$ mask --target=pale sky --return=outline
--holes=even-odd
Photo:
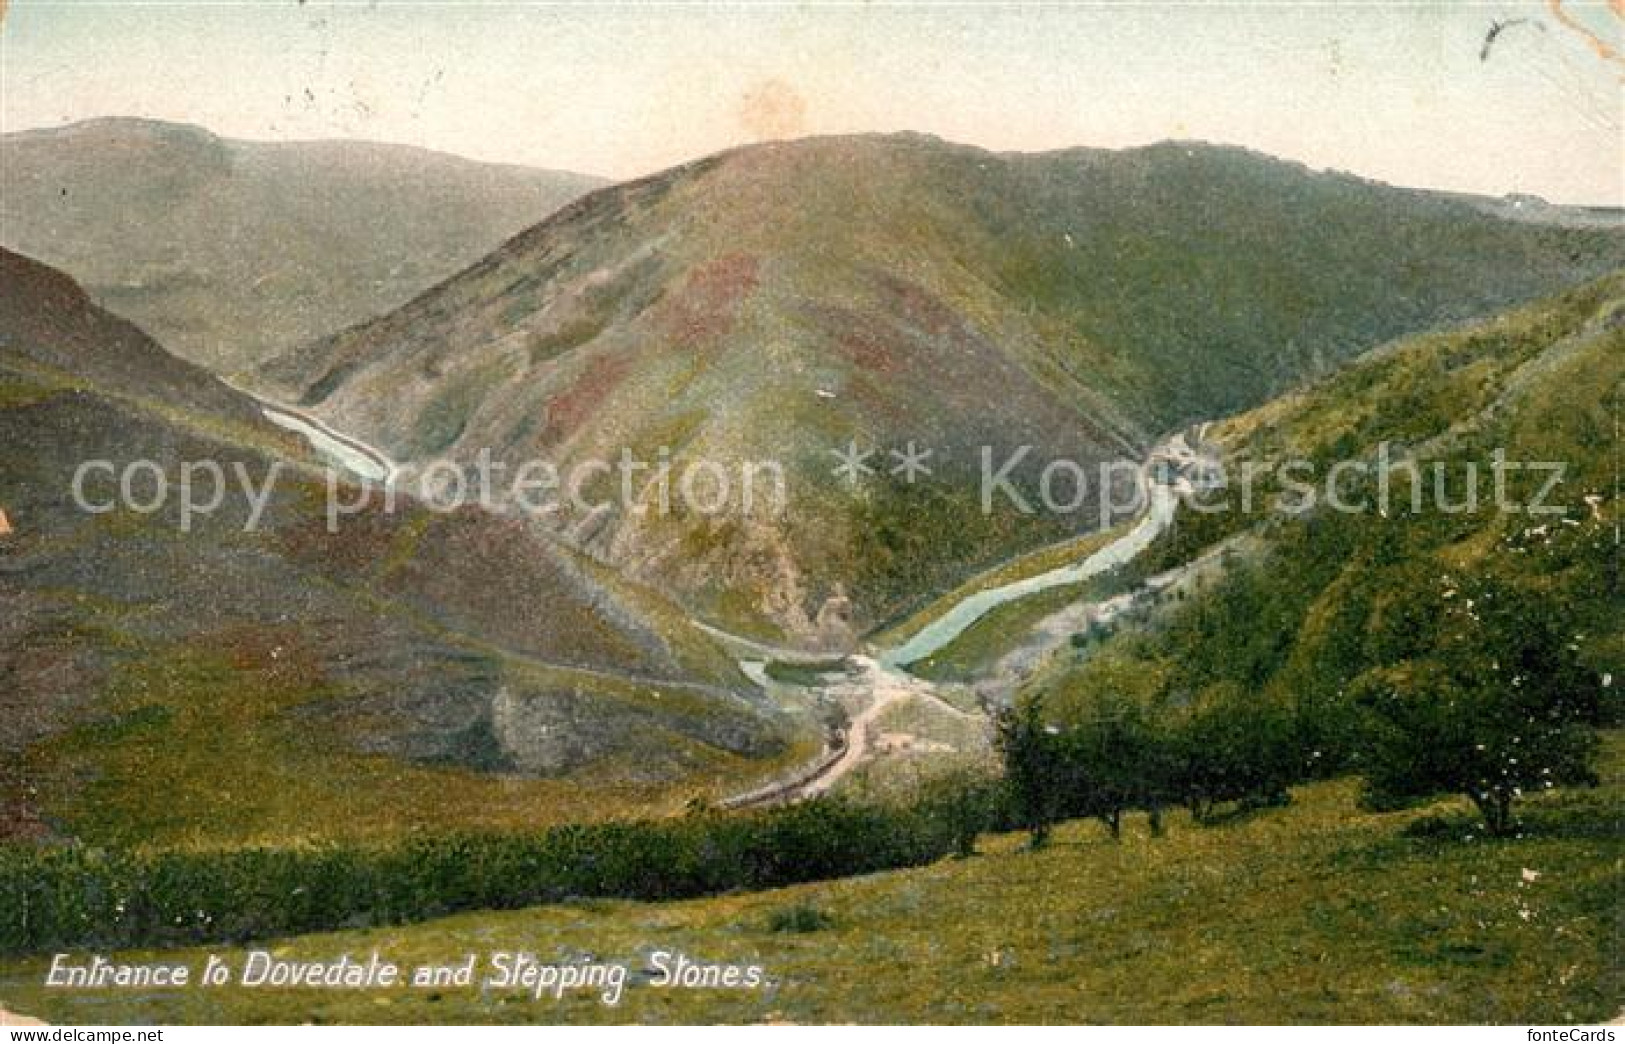
[[[195,123],[227,136],[254,139],[362,138],[419,145],[472,157],[630,178],[745,141],[819,133],[914,130],[997,149],[1038,150],[1079,145],[1117,147],[1175,138],[1229,143],[1400,184],[1490,193],[1531,192],[1559,202],[1623,203],[1620,45],[1625,0],[1563,4],[1563,13],[1598,33],[1600,47],[1560,21],[1548,0],[1483,3],[1311,2],[992,4],[873,4],[594,5],[506,2],[329,3],[318,0],[197,0],[157,3],[12,0],[0,26],[0,129],[11,131],[104,116],[142,116]],[[1504,29],[1483,61],[1479,51],[1491,23],[1515,17],[1531,20]]]

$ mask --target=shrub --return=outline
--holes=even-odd
[[[809,904],[802,903],[778,909],[771,912],[768,919],[768,930],[777,933],[790,933],[807,934],[827,929],[835,923],[833,917],[816,907]]]
[[[942,777],[926,784],[917,800],[916,811],[923,816],[937,829],[945,832],[953,853],[960,858],[967,858],[975,854],[977,839],[984,833],[1015,829],[1019,826],[1011,807],[1010,790],[1004,781],[967,770]]]

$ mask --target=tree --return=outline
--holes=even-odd
[[[1093,700],[1084,719],[1058,737],[1068,813],[1099,817],[1115,839],[1120,837],[1123,813],[1141,807],[1153,813],[1154,828],[1160,832],[1160,812],[1166,792],[1164,771],[1166,743],[1139,703],[1105,695]]]
[[[967,859],[976,854],[976,843],[982,833],[995,829],[1004,821],[1000,800],[1005,790],[983,772],[966,769],[949,773],[925,783],[917,807],[950,836],[955,856]]]
[[[1216,805],[1226,801],[1283,804],[1289,784],[1301,773],[1301,763],[1292,715],[1260,695],[1229,681],[1209,686],[1172,729],[1168,791],[1189,808],[1197,822],[1207,821]]]
[[[1551,605],[1493,579],[1484,578],[1457,586],[1446,579],[1438,589],[1418,593],[1432,602],[1439,623],[1425,655],[1368,671],[1355,682],[1354,697],[1368,715],[1362,754],[1368,801],[1381,806],[1447,792],[1464,793],[1475,803],[1490,834],[1503,837],[1514,829],[1513,802],[1525,792],[1566,784],[1596,784],[1591,765],[1598,742],[1593,725],[1599,710],[1600,682],[1582,665],[1552,618]]]

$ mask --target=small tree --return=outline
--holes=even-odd
[[[1260,694],[1247,691],[1231,681],[1208,686],[1172,729],[1169,789],[1185,804],[1199,823],[1208,820],[1217,804],[1227,801],[1248,802],[1265,805],[1283,803],[1299,760],[1290,714]]]
[[[981,834],[996,828],[1000,820],[1000,798],[1002,789],[982,771],[961,770],[933,779],[922,788],[917,807],[951,837],[955,856],[966,859],[976,854],[976,844]]]
[[[1140,807],[1154,813],[1160,810],[1166,788],[1163,781],[1164,743],[1141,706],[1131,701],[1103,696],[1091,702],[1086,719],[1063,734],[1060,741],[1067,809],[1071,814],[1098,817],[1108,828],[1113,838],[1120,838],[1123,813]]]
[[[1033,697],[1019,706],[1005,709],[997,720],[996,745],[1002,757],[1013,816],[1018,826],[1030,832],[1030,848],[1037,849],[1047,844],[1053,824],[1060,819],[1063,812],[1064,766],[1055,731],[1043,722],[1043,699]]]
[[[1456,587],[1448,583],[1432,594],[1440,624],[1427,655],[1367,672],[1354,684],[1355,699],[1369,714],[1362,754],[1368,800],[1381,806],[1446,792],[1464,793],[1476,804],[1491,835],[1502,836],[1513,831],[1513,802],[1525,792],[1565,784],[1596,784],[1591,765],[1597,744],[1594,728],[1600,693],[1598,679],[1584,669],[1552,620],[1550,605],[1490,579]]]

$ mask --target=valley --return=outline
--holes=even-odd
[[[689,794],[752,779],[800,756],[802,726],[762,700],[726,656],[670,609],[517,523],[472,512],[440,515],[414,504],[349,511],[338,529],[328,528],[317,450],[354,445],[320,428],[317,448],[265,418],[263,408],[100,310],[67,278],[14,254],[0,252],[1,426],[11,450],[0,494],[14,529],[0,549],[7,612],[0,633],[0,698],[8,717],[0,742],[15,759],[0,777],[0,823],[8,836],[205,845],[331,837],[390,837],[409,830],[597,818],[628,808],[679,807]],[[111,473],[140,461],[172,490],[197,460],[267,481],[258,498],[231,496],[206,515],[175,499],[80,512],[66,494],[84,462],[103,460]]]
[[[195,242],[167,261],[22,224],[26,240],[62,267],[0,249],[0,775],[0,894],[29,913],[0,916],[0,991],[9,1006],[54,1019],[195,1017],[195,995],[152,992],[113,1003],[38,987],[44,945],[109,945],[190,961],[196,944],[277,938],[276,961],[316,969],[350,952],[423,957],[489,942],[568,963],[587,932],[595,952],[676,954],[767,969],[745,998],[628,988],[624,1008],[556,995],[545,1017],[572,1020],[1216,1019],[1579,1020],[1608,1015],[1619,977],[1604,925],[1616,890],[1625,636],[1619,576],[1617,441],[1625,331],[1625,240],[1609,221],[1504,220],[1494,201],[1392,187],[1236,149],[1175,142],[1135,149],[1000,154],[912,134],[818,138],[737,148],[615,186],[344,143],[282,153],[172,125],[116,124],[6,138],[35,204],[51,170],[150,219],[156,187],[83,157],[131,153],[227,187],[165,185],[178,212],[224,193],[271,224],[321,221],[314,201],[241,202],[284,163],[302,163],[362,196],[411,170],[425,191],[491,204],[438,233],[379,201],[368,229],[293,244],[302,277],[324,278],[304,250],[371,287],[259,284],[251,308],[222,289],[172,295],[192,266],[224,281],[275,266],[253,247],[229,265]],[[1563,777],[1518,793],[1521,833],[1484,838],[1448,764],[1414,792],[1373,784],[1374,715],[1441,713],[1469,679],[1443,626],[1492,603],[1512,635],[1550,625],[1561,652],[1519,650],[1510,692],[1546,671],[1578,694]],[[1564,461],[1556,513],[1393,510],[1284,505],[1293,466],[1363,468],[1350,491],[1375,495],[1375,463],[1395,456],[1413,469]],[[542,994],[320,995],[291,981],[278,995],[230,992],[221,1009],[243,1020],[529,1020]],[[512,498],[444,507],[407,480],[534,465],[582,476],[543,511]],[[725,475],[764,461],[780,471],[784,497],[699,511],[659,467],[616,471],[619,460]],[[71,502],[89,461],[101,494],[136,467],[165,489],[195,490],[199,463],[266,482],[211,501]],[[1040,766],[1067,801],[1022,806],[1019,728],[1090,768]],[[378,278],[354,257],[376,240],[423,259]],[[1050,511],[1048,467],[1102,481]],[[925,991],[861,968],[928,967],[943,986]],[[1012,496],[990,495],[987,462],[1004,460]],[[294,323],[270,323],[262,310],[310,298]],[[107,221],[57,200],[69,230]],[[1282,968],[1313,969],[1283,993]]]
[[[585,196],[399,310],[269,360],[259,375],[266,388],[405,464],[473,467],[482,452],[511,466],[542,458],[567,473],[621,459],[711,462],[732,473],[747,461],[777,461],[794,500],[784,512],[661,510],[651,485],[634,486],[630,502],[557,511],[547,524],[567,544],[638,583],[662,588],[698,619],[732,633],[809,652],[838,651],[818,621],[840,605],[858,636],[916,610],[937,593],[1014,556],[1116,523],[1095,485],[1072,513],[981,507],[978,460],[1025,461],[1014,481],[1030,495],[1040,469],[1060,459],[1083,468],[1145,459],[1158,435],[1259,404],[1389,339],[1506,307],[1625,263],[1620,240],[1610,230],[1502,221],[1454,198],[1322,174],[1238,149],[1172,143],[1133,150],[999,155],[918,135],[819,138],[737,149]],[[833,450],[893,450],[914,443],[932,448],[931,474],[909,481],[883,470],[853,485],[834,472]]]
[[[343,468],[361,489],[436,467],[469,468],[475,445],[511,465],[540,450],[551,464],[585,466],[631,449],[677,463],[771,460],[784,467],[792,499],[782,510],[707,515],[661,510],[651,478],[621,478],[633,500],[590,515],[409,511],[410,521],[377,512],[362,495],[325,514],[344,531],[296,554],[339,583],[374,586],[357,605],[406,599],[401,625],[431,641],[454,682],[420,681],[385,696],[394,665],[354,669],[390,646],[323,627],[310,688],[360,714],[414,722],[392,738],[358,733],[373,752],[552,777],[597,769],[667,782],[724,771],[685,749],[697,735],[720,747],[754,783],[720,789],[714,774],[699,789],[720,799],[825,792],[872,760],[882,721],[929,705],[937,685],[959,710],[1004,707],[1074,626],[1103,624],[1145,598],[1122,587],[1149,549],[1164,544],[1195,451],[1182,432],[1158,448],[1149,432],[1214,417],[1271,390],[1182,333],[1169,343],[1109,322],[1106,299],[1068,297],[1094,282],[1147,276],[1113,192],[1137,207],[1191,185],[1260,208],[1267,185],[1296,184],[1312,202],[1282,223],[1396,207],[1440,239],[1406,324],[1436,320],[1625,258],[1607,229],[1499,223],[1460,202],[1321,176],[1236,150],[1190,148],[1000,158],[917,136],[812,141],[722,154],[636,184],[589,194],[397,313],[270,358],[248,379],[150,387],[139,408],[227,410],[258,446]],[[967,449],[979,442],[1005,457],[1133,466],[1150,498],[1141,513],[1062,516],[976,509]],[[859,170],[870,175],[861,213],[798,225],[845,261],[833,267],[761,231],[659,239],[659,228],[724,191],[753,207],[758,229],[775,229],[792,195],[814,212]],[[906,432],[930,437],[939,470],[918,486],[881,474],[852,490],[832,483],[827,454],[848,435],[881,446]],[[474,569],[534,570],[539,559],[581,598],[578,623],[509,586],[486,595],[466,586]],[[1230,318],[1202,314],[1198,302],[1224,288],[1208,272],[1186,291],[1172,284],[1149,311],[1181,326],[1211,319],[1206,339],[1225,344]],[[991,297],[1017,292],[1010,248],[1074,271],[1073,290],[1033,283],[1027,319],[1005,314]],[[1250,231],[1234,244],[1261,275],[1321,295],[1317,273],[1258,244]],[[856,218],[869,217],[925,250],[908,280],[886,274],[896,261]],[[36,355],[29,363],[103,380],[128,375],[93,352]],[[1348,344],[1396,324],[1372,295],[1369,333],[1341,303],[1322,317]],[[774,663],[835,666],[808,687],[768,680]],[[926,749],[986,756],[985,736],[969,742],[950,721]],[[630,710],[644,684],[666,705],[680,692],[717,710]],[[981,272],[981,287],[940,266],[939,234]],[[886,210],[901,185],[943,196],[918,212]],[[284,531],[317,489],[307,489],[268,515]],[[7,494],[9,515],[41,531],[22,492]],[[1199,405],[1179,391],[1198,369],[1214,394]],[[1037,220],[1070,227],[1058,255]],[[753,736],[737,729],[738,714],[774,722]],[[1059,324],[1081,324],[1085,339],[1054,339]],[[1270,380],[1311,372],[1300,358]],[[1243,229],[1222,222],[1207,229],[1222,239]],[[224,510],[209,533],[243,519]],[[815,302],[868,301],[854,312]],[[674,720],[683,739],[663,751]],[[1018,193],[995,203],[996,184]]]
[[[1280,412],[1320,408],[1342,383],[1360,383],[1360,372],[1397,372],[1412,380],[1448,380],[1423,376],[1419,359],[1438,352],[1484,352],[1487,345],[1524,338],[1521,358],[1496,361],[1496,375],[1481,374],[1475,396],[1490,407],[1435,423],[1445,430],[1418,427],[1418,417],[1386,413],[1382,433],[1405,438],[1404,460],[1413,472],[1435,456],[1448,457],[1510,422],[1517,433],[1498,452],[1563,460],[1567,503],[1560,523],[1479,511],[1458,522],[1450,560],[1456,567],[1501,568],[1466,556],[1483,555],[1488,534],[1471,536],[1473,526],[1521,526],[1532,537],[1502,537],[1515,551],[1527,541],[1591,541],[1596,556],[1572,563],[1574,571],[1598,570],[1596,580],[1564,579],[1588,625],[1578,645],[1604,680],[1619,677],[1622,658],[1617,569],[1609,574],[1605,516],[1600,510],[1607,478],[1594,467],[1574,468],[1587,454],[1523,445],[1537,427],[1520,417],[1567,372],[1610,373],[1602,358],[1619,345],[1619,276],[1527,310],[1458,331],[1418,338],[1373,354],[1327,388],[1201,428],[1196,437],[1212,456],[1196,457],[1181,434],[1148,459],[1144,474],[1174,481],[1152,484],[1147,515],[1080,561],[1013,581],[1000,574],[999,586],[968,584],[959,601],[937,602],[910,637],[886,631],[893,644],[828,675],[834,680],[815,692],[844,694],[842,705],[861,709],[836,758],[824,758],[812,776],[768,793],[774,799],[818,793],[860,764],[875,719],[900,700],[934,700],[940,687],[988,713],[1036,692],[1060,699],[1072,714],[1100,687],[1122,686],[1125,668],[1138,674],[1134,686],[1164,685],[1169,666],[1148,659],[1148,648],[1181,655],[1165,632],[1204,612],[1220,612],[1231,591],[1254,575],[1272,576],[1282,534],[1303,519],[1302,509],[1281,509],[1276,485],[1226,489],[1222,476],[1271,475],[1257,445],[1237,444],[1237,430],[1265,440],[1278,461]],[[1378,532],[1392,521],[1370,505],[1353,515],[1319,526]],[[1605,425],[1610,381],[1603,377],[1595,404],[1563,425]],[[937,661],[954,647],[976,647],[971,667],[946,670]],[[1186,499],[1215,494],[1256,506],[1218,511],[1200,500],[1180,511]],[[1115,586],[1089,588],[1084,580],[1117,569],[1129,574]],[[1215,646],[1195,676],[1220,674],[1225,651]],[[1245,615],[1215,625],[1233,641],[1251,627]],[[1294,675],[1294,683],[1324,691],[1328,681]],[[1175,514],[1185,515],[1188,529],[1174,540],[1170,531]],[[1413,508],[1411,526],[1424,533],[1428,515]],[[1299,565],[1264,583],[1287,584]],[[1285,659],[1287,672],[1317,669]],[[1176,471],[1154,471],[1156,460],[1179,466]],[[1303,460],[1325,459],[1299,446]],[[1521,484],[1532,489],[1542,481],[1526,475]],[[1316,635],[1311,642],[1338,641],[1336,635]],[[1047,601],[1043,592],[1060,587],[1059,597]]]
[[[943,698],[930,680],[909,674],[911,667],[942,650],[995,610],[1056,588],[1069,588],[1128,565],[1168,528],[1178,510],[1179,496],[1194,489],[1184,472],[1199,469],[1203,463],[1181,432],[1152,451],[1140,472],[1147,504],[1143,517],[1081,560],[998,586],[981,587],[957,602],[932,605],[939,613],[898,646],[876,650],[874,658],[860,654],[824,667],[822,676],[808,687],[817,701],[843,710],[857,708],[813,766],[785,780],[727,799],[727,808],[748,807],[775,801],[802,800],[829,792],[856,769],[876,757],[876,724],[887,712],[904,703],[926,703],[971,723],[979,740],[968,751],[941,744],[928,751],[978,759],[988,756],[992,711],[1010,704],[1016,689],[1013,664],[1001,660],[992,676],[976,685],[977,712],[963,710]],[[1110,620],[1135,601],[1135,592],[1096,602],[1080,601],[1038,623],[1037,631],[1054,624],[1062,614],[1078,630],[1080,621]],[[1145,590],[1154,590],[1174,582],[1171,576],[1147,583]],[[741,661],[741,668],[754,675],[763,661]],[[764,671],[757,678],[772,691],[772,678]],[[989,572],[1000,575],[1011,567],[1006,566]]]
[[[273,403],[250,392],[243,392],[254,397],[267,421],[303,436],[317,455],[349,472],[353,476],[362,480],[388,484],[397,470],[396,465],[380,451],[359,440],[336,431],[317,419],[285,405]]]

